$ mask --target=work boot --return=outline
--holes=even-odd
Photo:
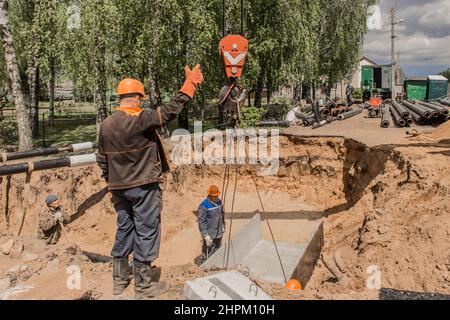
[[[125,290],[131,282],[131,272],[129,264],[127,258],[113,258],[113,295],[121,295]]]
[[[170,286],[169,284],[163,281],[157,282],[152,282],[152,277],[151,262],[142,262],[134,261],[135,292],[135,298],[139,300],[144,299],[149,299],[163,294],[169,290]]]

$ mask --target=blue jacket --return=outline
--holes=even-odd
[[[212,203],[210,199],[206,198],[200,205],[198,209],[198,221],[199,227],[202,237],[208,235],[213,239],[219,239],[223,237],[225,227],[224,212],[221,200],[219,198],[216,203]]]

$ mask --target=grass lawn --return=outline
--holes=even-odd
[[[53,146],[57,146],[59,147],[68,145],[73,143],[86,142],[94,142],[96,139],[96,127],[95,120],[67,120],[63,121],[56,121],[54,126],[50,127],[45,122],[45,147]],[[40,132],[41,138],[37,139],[34,139],[34,147],[37,148],[44,147],[42,134],[43,134],[42,122],[40,122]]]

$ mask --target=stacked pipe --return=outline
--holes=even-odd
[[[420,101],[416,101],[416,103],[418,103],[421,105],[431,109],[437,112],[438,112],[439,115],[447,117],[449,114],[449,109],[444,106],[442,106],[425,102]]]
[[[391,112],[394,119],[397,125],[402,127],[404,126],[413,124],[413,115],[412,115],[410,110],[406,109],[404,106],[400,104],[395,101],[392,101],[391,104],[392,105]],[[399,118],[395,116],[399,116],[401,118]]]
[[[438,123],[443,122],[448,120],[449,111],[445,107],[434,104],[429,103],[415,100],[410,100],[408,101],[403,101],[403,105],[410,113],[416,123],[421,124],[427,124]]]
[[[395,107],[391,109],[392,115],[396,124],[400,127],[402,127],[406,126],[407,122],[406,121],[401,115]]]

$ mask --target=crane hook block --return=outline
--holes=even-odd
[[[241,77],[248,51],[249,41],[243,37],[239,35],[228,35],[221,40],[219,44],[219,48],[223,61],[227,78],[232,79],[232,78],[236,79]]]

